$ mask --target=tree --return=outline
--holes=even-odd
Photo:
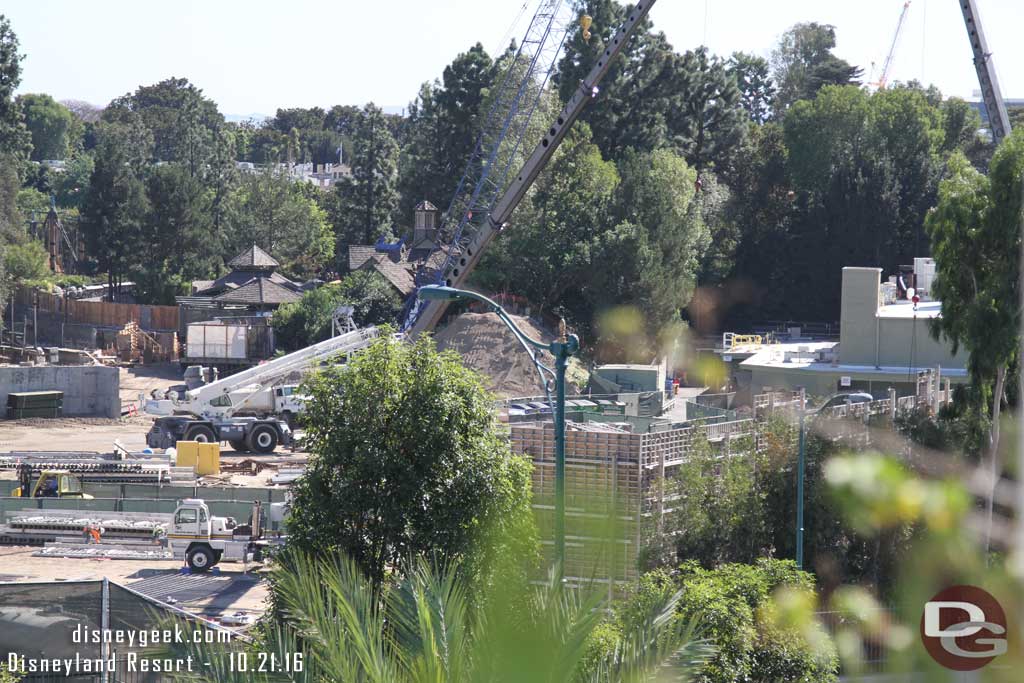
[[[308,378],[302,391],[310,396],[306,407],[307,443],[312,454],[304,476],[293,489],[293,508],[288,521],[292,546],[321,554],[341,551],[349,555],[374,584],[382,583],[387,568],[408,569],[408,558],[427,552],[440,560],[464,557],[486,529],[495,544],[464,560],[485,566],[503,552],[526,558],[534,552],[532,537],[522,535],[523,521],[530,518],[530,463],[512,455],[497,426],[489,395],[477,375],[464,367],[453,352],[438,353],[427,335],[411,343],[396,343],[385,330],[381,338],[342,367],[331,367]]]
[[[13,244],[6,247],[4,268],[8,277],[15,282],[37,281],[45,279],[50,274],[49,263],[49,256],[45,248],[38,241],[30,240],[22,244]]]
[[[734,52],[728,63],[728,68],[736,80],[740,93],[740,103],[751,121],[758,124],[764,124],[771,118],[777,90],[775,83],[770,74],[770,67],[768,61],[761,57],[741,52]]]
[[[65,159],[70,149],[70,134],[74,120],[70,111],[47,94],[26,94],[18,96],[18,103],[23,112],[25,123],[32,136],[32,160],[39,161],[46,159]]]
[[[1024,131],[1014,131],[998,148],[986,177],[974,169],[963,155],[957,153],[950,159],[948,176],[940,185],[938,206],[927,217],[926,228],[932,241],[937,271],[931,294],[943,302],[942,315],[931,322],[932,336],[946,338],[952,343],[954,352],[962,346],[968,353],[968,369],[974,385],[980,390],[980,409],[992,414],[986,457],[991,487],[987,500],[986,550],[991,537],[995,488],[1003,469],[999,447],[1001,407],[1005,397],[1007,374],[1011,363],[1018,362],[1021,316],[1019,292],[1022,216],[1021,188],[1024,181]]]
[[[815,579],[811,574],[798,570],[792,561],[760,560],[755,564],[728,564],[705,570],[694,562],[685,562],[671,573],[661,570],[645,574],[632,593],[616,610],[616,621],[626,629],[634,628],[635,621],[649,611],[651,604],[660,604],[667,596],[678,592],[682,596],[677,605],[677,619],[684,621],[700,616],[702,633],[715,651],[713,658],[700,668],[696,680],[702,683],[732,683],[736,681],[837,681],[838,663],[836,648],[820,624],[814,621],[803,623],[795,617],[795,604],[813,604]],[[778,610],[789,608],[785,618],[778,619]]]
[[[372,244],[377,238],[390,236],[392,232],[392,221],[398,208],[397,174],[398,148],[385,120],[382,110],[371,103],[365,106],[353,125],[352,144],[352,155],[349,160],[352,176],[337,185],[336,190],[341,209],[341,215],[336,230],[343,239],[351,239],[357,235],[363,244]],[[338,253],[344,253],[342,242],[338,248]]]
[[[636,683],[670,671],[675,682],[688,683],[712,653],[709,647],[695,636],[697,622],[671,618],[681,599],[677,592],[653,598],[637,609],[630,629],[602,641],[600,650],[591,647],[603,627],[603,591],[597,586],[571,587],[553,577],[536,587],[522,580],[508,581],[481,591],[456,563],[442,564],[423,557],[413,558],[408,572],[395,577],[388,591],[382,592],[346,556],[321,560],[296,553],[285,555],[270,577],[280,614],[279,622],[263,624],[258,650],[293,664],[295,652],[301,657],[302,671],[287,674],[299,680],[360,681],[366,683],[476,683],[486,681],[573,681],[579,683]],[[204,676],[212,682],[270,681],[279,674],[234,673],[226,646],[196,643],[181,646],[171,657],[211,663]],[[191,629],[194,625],[183,622],[178,628]]]
[[[173,305],[175,295],[188,293],[187,287],[192,280],[207,278],[217,272],[222,251],[217,234],[213,229],[210,207],[211,194],[184,164],[173,163],[151,168],[146,184],[150,210],[147,218],[145,243],[150,247],[150,255],[142,265],[137,284],[137,296],[142,302]]]
[[[789,175],[797,192],[798,214],[794,216],[789,253],[792,260],[813,265],[815,272],[806,273],[808,280],[831,284],[815,301],[803,300],[803,315],[824,318],[839,308],[839,285],[834,274],[850,263],[870,263],[891,271],[928,248],[921,228],[926,210],[933,204],[941,165],[943,137],[941,110],[930,105],[922,91],[906,88],[892,88],[871,95],[855,86],[827,86],[812,100],[797,101],[786,114],[784,128]]]
[[[287,351],[294,351],[327,339],[331,335],[333,314],[338,305],[351,305],[353,309],[353,320],[360,328],[370,325],[397,324],[402,311],[403,302],[389,282],[376,272],[356,271],[344,277],[341,281],[328,284],[304,293],[300,301],[280,306],[274,313],[272,320],[277,345]]]
[[[415,100],[409,105],[399,165],[399,186],[401,197],[399,216],[410,216],[415,204],[424,199],[446,208],[453,195],[476,143],[482,122],[487,113],[484,103],[487,92],[494,84],[498,74],[498,67],[479,43],[456,57],[444,70],[441,80],[423,84]],[[360,118],[350,114],[352,132]]]
[[[107,121],[120,121],[133,112],[137,114],[153,136],[152,159],[158,161],[177,161],[188,165],[193,174],[197,173],[212,153],[212,143],[225,121],[213,101],[204,97],[201,90],[183,78],[170,78],[150,86],[139,86],[136,91],[116,99],[103,111],[102,118]]]
[[[825,85],[845,85],[854,83],[861,73],[859,69],[834,56],[831,51],[836,45],[835,27],[814,22],[796,24],[783,35],[771,58],[772,74],[779,88],[775,106],[776,116],[780,118],[793,103],[801,99],[811,99]]]
[[[89,190],[82,213],[82,225],[89,247],[90,255],[96,259],[99,270],[108,274],[109,291],[116,295],[124,278],[134,273],[149,256],[145,244],[145,224],[149,206],[143,180],[144,166],[149,157],[152,140],[149,130],[136,117],[127,117],[124,123],[105,123],[101,128]]]
[[[617,162],[628,147],[640,151],[649,151],[666,145],[670,132],[666,119],[671,114],[676,58],[663,33],[654,31],[650,17],[645,17],[635,28],[632,36],[618,57],[609,67],[595,101],[582,114],[581,119],[591,126],[594,141],[601,151]],[[589,14],[593,19],[590,42],[584,41],[581,28],[577,25],[567,38],[564,54],[558,65],[559,93],[563,102],[568,101],[578,88],[581,81],[597,63],[627,17],[627,7],[614,0],[579,0],[573,4],[580,14]]]
[[[302,187],[292,181],[282,169],[272,168],[261,172],[243,174],[224,200],[225,204],[223,217],[224,245],[223,257],[227,259],[255,242],[274,256],[281,264],[284,271],[298,277],[311,277],[332,261],[334,250],[334,242],[325,213],[314,200],[305,195]]]
[[[23,55],[19,54],[19,42],[17,36],[12,30],[10,22],[4,15],[0,13],[0,149],[8,159],[8,163],[20,163],[27,159],[31,151],[31,135],[25,126],[20,107],[13,95],[21,80],[21,62]]]
[[[737,83],[726,62],[709,54],[704,46],[674,58],[672,88],[676,94],[666,115],[666,121],[673,144],[685,157],[688,164],[700,174],[717,162],[724,163],[742,138],[745,128]]]

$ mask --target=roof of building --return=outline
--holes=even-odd
[[[923,319],[938,318],[941,314],[941,301],[924,301],[917,304],[916,310],[911,301],[899,301],[899,302],[882,306],[878,310],[878,317],[883,318],[910,319],[916,318]]]
[[[212,282],[204,281],[195,281],[193,285],[195,290],[194,296],[209,296],[214,297],[228,290],[236,289],[246,284],[254,278],[254,272],[243,270],[234,270]],[[277,272],[265,272],[258,276],[264,278],[276,284],[294,291],[298,291],[300,286]],[[201,289],[200,284],[204,285]]]
[[[377,254],[376,248],[371,245],[350,245],[348,248],[348,263],[350,272],[360,269],[363,265]]]
[[[834,341],[816,342],[765,345],[763,349],[739,364],[747,368],[754,367],[838,374],[904,375],[935,369],[928,367],[886,366],[881,367],[827,362],[818,359],[818,351],[834,351],[839,343]],[[942,374],[954,378],[965,378],[967,374],[965,368],[950,368],[942,367]]]
[[[401,262],[395,263],[387,255],[375,254],[366,265],[370,266],[386,278],[403,296],[407,296],[415,290],[415,278],[409,263]]]
[[[251,305],[265,304],[276,305],[295,302],[302,298],[300,294],[291,288],[275,283],[270,277],[260,276],[254,278],[242,285],[214,297],[215,301],[226,303],[241,303]]]
[[[277,267],[281,264],[254,243],[251,247],[240,253],[226,264],[231,268],[239,270],[269,270]]]
[[[438,211],[437,207],[427,200],[424,199],[415,206],[413,210],[422,211]]]

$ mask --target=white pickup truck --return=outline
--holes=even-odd
[[[208,507],[202,499],[184,499],[176,508],[171,523],[166,529],[167,544],[175,559],[184,560],[194,572],[205,572],[221,561],[260,561],[263,550],[273,542],[263,539],[262,527],[263,521],[262,505],[258,501],[253,503],[252,513],[248,524],[238,524],[231,518],[212,516]]]

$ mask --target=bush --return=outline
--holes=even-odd
[[[402,310],[402,300],[388,282],[378,273],[356,271],[338,282],[334,282],[305,293],[299,302],[283,305],[275,311],[272,321],[278,345],[286,351],[294,351],[326,339],[330,336],[332,315],[338,305],[344,304],[353,305],[353,320],[360,326],[396,323]]]
[[[683,564],[673,574],[663,569],[645,574],[629,597],[619,605],[616,614],[620,628],[627,631],[644,606],[680,589],[684,592],[678,608],[678,619],[699,620],[702,636],[710,640],[718,654],[700,670],[699,683],[775,683],[780,682],[827,683],[837,680],[838,660],[833,643],[812,618],[815,601],[813,576],[797,569],[793,561],[761,560],[754,564],[728,564],[709,570],[692,561]]]

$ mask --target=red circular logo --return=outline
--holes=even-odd
[[[998,656],[1007,652],[1006,617],[1000,604],[991,594],[976,586],[962,585],[948,588],[938,593],[925,605],[920,624],[922,642],[932,658],[941,665],[954,671],[972,671],[982,668]]]

